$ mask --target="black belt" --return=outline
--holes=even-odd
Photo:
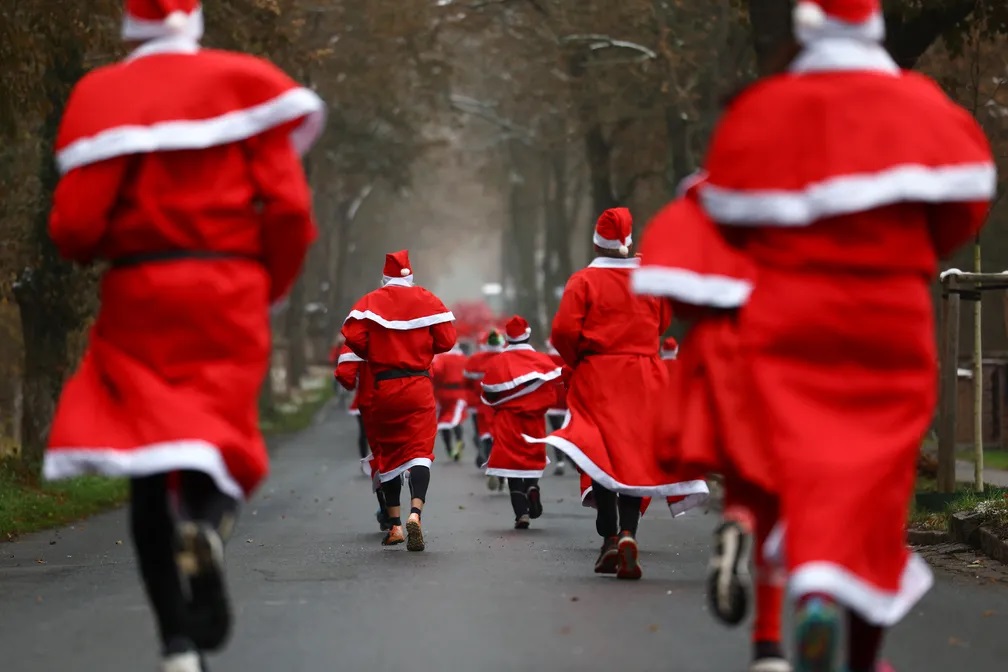
[[[110,260],[112,268],[126,268],[153,263],[195,259],[200,260],[245,260],[253,262],[261,262],[256,257],[239,253],[207,250],[169,250],[167,251],[147,252],[128,255]]]
[[[384,371],[375,374],[374,379],[376,383],[383,381],[416,377],[423,377],[430,378],[430,373],[426,370],[417,371],[400,369],[393,369]]]
[[[441,389],[452,390],[458,390],[467,389],[466,385],[462,384],[445,384],[437,386]]]

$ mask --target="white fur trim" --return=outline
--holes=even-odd
[[[581,503],[583,507],[596,509],[597,507],[594,499],[593,486],[590,486],[581,492]]]
[[[696,480],[650,486],[624,484],[617,481],[592,462],[578,446],[566,439],[553,434],[541,439],[536,439],[527,435],[522,436],[529,443],[543,443],[551,445],[567,455],[574,463],[594,481],[606,489],[621,494],[642,497],[662,497],[701,494],[709,495],[709,488],[704,480]]]
[[[466,403],[465,400],[460,399],[456,400],[455,407],[452,418],[450,422],[439,422],[437,426],[437,430],[452,429],[460,425],[463,419],[466,407]]]
[[[911,609],[927,592],[934,583],[933,574],[925,561],[916,554],[911,554],[901,576],[899,590],[894,593],[882,590],[872,585],[845,568],[830,562],[810,562],[794,568],[791,573],[788,590],[792,598],[814,593],[830,595],[843,605],[856,612],[870,623],[879,626],[892,626],[904,618]]]
[[[698,169],[698,170],[684,178],[677,187],[676,192],[676,197],[681,198],[685,196],[689,190],[699,183],[707,179],[708,173],[702,169]]]
[[[535,351],[534,347],[527,343],[516,342],[507,346],[504,350],[509,351],[518,351],[522,350],[527,351]]]
[[[340,354],[337,361],[337,365],[341,364],[345,362],[362,362],[367,361],[352,352],[348,352]]]
[[[370,464],[374,459],[373,453],[369,453],[368,455],[360,459],[360,462],[363,474],[369,478],[372,476]]]
[[[409,320],[387,320],[369,310],[365,311],[352,310],[346,319],[345,322],[351,319],[366,320],[370,320],[388,329],[402,331],[427,327],[437,324],[454,321],[455,317],[451,311],[417,318]]]
[[[662,360],[676,360],[678,353],[678,348],[672,350],[662,349],[660,351],[660,356]]]
[[[535,470],[520,470],[493,468],[486,468],[485,475],[509,478],[540,478],[543,476],[545,469]],[[547,467],[549,463],[549,459],[547,457]]]
[[[746,303],[753,289],[751,282],[726,276],[716,275],[703,275],[687,269],[658,266],[646,266],[632,272],[631,287],[635,293],[672,298],[683,303],[720,308],[738,308]]]
[[[485,372],[478,372],[464,371],[463,374],[466,379],[476,381],[482,380],[485,376]]]
[[[567,409],[561,408],[551,408],[546,411],[546,417],[566,417],[567,413]]]
[[[481,402],[492,408],[503,404],[529,394],[536,391],[552,378],[544,378],[530,383],[513,393],[503,397],[493,402],[488,401],[485,396],[481,395]]]
[[[388,472],[382,472],[378,474],[378,478],[381,483],[388,482],[397,478],[414,466],[425,466],[431,468],[433,461],[429,458],[414,458]]]
[[[699,506],[707,502],[710,496],[709,493],[696,493],[685,496],[682,500],[667,504],[673,518],[680,517],[690,510]]]
[[[326,106],[312,90],[297,88],[288,91],[273,99],[256,106],[231,112],[209,119],[158,122],[148,126],[126,126],[107,129],[91,137],[77,139],[57,153],[56,158],[61,173],[119,156],[165,151],[202,149],[233,143],[253,137],[273,128],[303,117],[303,121],[290,135],[291,143],[300,154],[306,152],[320,135],[324,125]]]
[[[141,19],[127,13],[125,14],[121,31],[121,36],[125,40],[145,41],[165,37],[181,35],[197,41],[202,38],[204,31],[204,18],[201,5],[191,13],[186,13],[181,11],[173,12],[163,21]]]
[[[866,71],[897,76],[903,71],[880,44],[861,42],[845,39],[826,39],[811,43],[798,55],[789,67],[790,72],[797,74],[832,72]]]
[[[113,477],[139,477],[181,470],[201,471],[211,477],[222,492],[238,500],[246,498],[244,491],[228,470],[223,458],[215,445],[199,439],[155,443],[130,449],[94,448],[77,447],[49,449],[44,456],[43,475],[46,480],[59,480],[97,473]]]
[[[481,385],[483,391],[493,393],[511,390],[531,381],[536,380],[546,381],[553,380],[561,376],[561,368],[558,367],[548,372],[542,373],[537,371],[519,376],[509,381],[490,385],[483,383]]]
[[[596,257],[588,266],[592,268],[638,268],[641,264],[641,259],[637,257],[622,259],[607,257]]]
[[[624,246],[629,246],[633,244],[632,235],[628,235],[625,241],[615,240],[604,238],[596,231],[593,235],[593,244],[603,249],[618,250]]]
[[[355,417],[360,415],[360,409],[358,408],[355,409],[353,408],[347,410],[347,414]]]
[[[531,327],[526,327],[523,335],[519,337],[512,337],[506,334],[506,339],[508,343],[523,343],[529,339],[532,331]]]
[[[804,24],[795,21],[795,36],[800,44],[810,44],[820,40],[840,38],[865,42],[880,43],[885,39],[885,22],[882,13],[875,13],[867,20],[860,23],[850,23],[825,15],[821,22],[812,22]],[[810,3],[801,2],[795,9],[796,17],[799,12],[806,11],[806,18],[811,19],[811,14],[808,9],[802,11],[802,6]]]
[[[411,274],[405,276],[399,277],[382,276],[382,282],[383,286],[410,287],[414,286],[414,276]]]
[[[773,190],[734,190],[708,184],[701,193],[704,206],[710,216],[721,224],[794,227],[805,226],[824,218],[856,213],[902,202],[942,203],[987,201],[995,197],[997,186],[997,169],[991,162],[933,167],[917,165],[900,165],[879,172],[837,176],[795,191]]]

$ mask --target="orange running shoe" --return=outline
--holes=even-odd
[[[383,546],[397,545],[405,542],[406,540],[404,533],[403,526],[399,525],[393,525],[388,531],[382,542]]]

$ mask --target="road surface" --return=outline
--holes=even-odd
[[[468,453],[461,464],[436,463],[425,522],[430,550],[422,554],[407,553],[403,546],[383,550],[373,515],[375,504],[355,459],[354,424],[330,407],[307,432],[278,442],[271,480],[246,509],[228,554],[239,623],[230,650],[211,659],[213,672],[412,672],[617,670],[695,672],[743,672],[748,653],[746,629],[724,630],[709,617],[704,606],[703,578],[713,514],[694,513],[673,522],[660,507],[642,522],[644,580],[634,584],[596,576],[591,571],[597,547],[591,511],[579,507],[576,476],[548,477],[542,483],[546,513],[529,532],[514,532],[507,494],[489,494]],[[117,511],[60,531],[45,533],[0,546],[0,659],[3,672],[134,672],[157,669],[152,622],[140,592],[123,514]],[[1008,670],[1008,588],[953,557],[957,572],[940,572],[937,587],[889,639],[888,654],[901,671],[924,672],[966,669],[976,672]]]

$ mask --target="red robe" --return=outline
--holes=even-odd
[[[640,496],[663,496],[706,495],[709,491],[703,479],[684,479],[677,470],[663,463],[652,420],[665,411],[668,374],[658,355],[659,340],[673,317],[667,301],[631,294],[628,274],[640,264],[638,259],[599,258],[586,268],[574,274],[568,282],[553,324],[551,341],[573,371],[568,388],[569,423],[543,440],[566,453],[593,481],[614,492]]]
[[[434,359],[431,373],[433,378],[438,412],[437,430],[452,429],[461,424],[465,416],[468,389],[465,374],[465,368],[468,357],[456,346],[448,352],[437,355]]]
[[[464,373],[466,378],[477,390],[475,403],[469,407],[474,409],[476,414],[477,433],[479,439],[487,439],[492,437],[492,424],[494,412],[492,407],[485,403],[482,399],[481,383],[485,376],[487,367],[498,354],[503,351],[503,347],[496,347],[484,346],[485,349],[470,356],[466,364]]]
[[[269,307],[292,285],[316,231],[311,217],[310,194],[296,149],[306,149],[321,130],[323,103],[267,62],[243,55],[199,49],[186,40],[159,40],[144,45],[125,62],[93,70],[77,84],[68,102],[57,140],[57,160],[64,174],[55,192],[49,232],[60,253],[71,261],[120,260],[101,279],[101,307],[82,364],[65,385],[51,428],[44,468],[45,478],[58,479],[94,472],[135,477],[178,470],[199,470],[211,476],[221,491],[240,499],[250,494],[266,475],[268,459],[258,424],[258,393],[270,361]]]
[[[437,418],[433,384],[429,372],[435,355],[450,350],[456,338],[452,314],[437,297],[424,288],[413,286],[409,281],[396,278],[359,300],[344,323],[342,332],[350,349],[368,362],[367,380],[363,381],[360,402],[366,433],[375,458],[381,483],[392,480],[413,466],[430,466],[434,458],[434,445],[437,432]],[[423,374],[380,380],[383,375],[401,371]]]
[[[925,562],[907,551],[904,533],[920,444],[934,414],[937,375],[931,288],[939,257],[975,236],[996,190],[996,172],[984,134],[970,114],[952,103],[935,83],[916,73],[901,72],[880,46],[834,40],[810,46],[794,63],[790,74],[763,80],[734,101],[714,134],[707,162],[710,183],[699,191],[707,213],[723,227],[730,242],[758,266],[755,286],[738,320],[742,357],[748,362],[753,408],[766,427],[766,442],[773,449],[786,547],[784,551],[793,595],[827,593],[872,623],[885,626],[899,621],[928,589],[933,581]],[[839,520],[844,527],[840,544],[834,531]]]
[[[513,478],[540,478],[549,462],[544,446],[531,440],[542,438],[546,433],[544,414],[556,397],[551,382],[559,378],[561,372],[547,355],[537,352],[528,344],[510,346],[490,361],[482,382],[483,400],[494,409],[492,432],[493,445],[486,469],[486,475]]]

